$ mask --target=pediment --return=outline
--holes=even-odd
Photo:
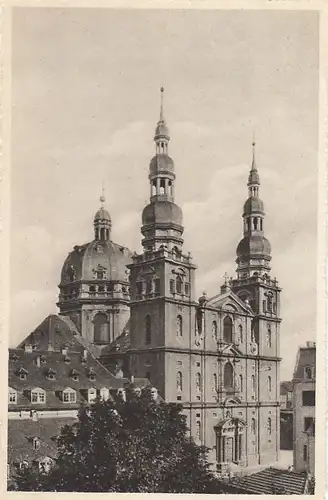
[[[252,310],[250,306],[245,303],[235,294],[231,291],[221,294],[216,295],[208,300],[206,305],[218,309],[228,312],[235,313],[245,313],[249,314]]]
[[[242,355],[242,352],[233,344],[225,344],[220,350],[222,355],[223,353],[225,356],[229,356],[233,357],[237,356],[238,357]]]

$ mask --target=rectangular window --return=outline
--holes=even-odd
[[[70,394],[69,392],[69,398],[71,403],[75,403],[76,401],[76,394],[75,392],[71,392]]]
[[[190,295],[190,283],[185,283],[185,295],[188,296]]]
[[[265,314],[266,310],[266,302],[267,301],[263,300],[263,311]]]
[[[64,393],[63,394],[63,401],[65,402],[69,402],[69,394],[70,393],[66,392]]]
[[[16,405],[17,401],[17,393],[15,392],[10,392],[9,395],[9,403],[13,404],[14,402]]]
[[[171,279],[170,282],[170,293],[173,294],[175,293],[175,280]]]
[[[38,401],[38,394],[36,392],[32,392],[31,397],[31,402],[33,403],[37,403]]]
[[[177,400],[180,401],[182,400],[182,397],[181,396],[177,396]]]
[[[160,279],[156,278],[154,281],[155,289],[155,295],[160,295]]]
[[[315,406],[315,391],[302,391],[302,405],[305,406]]]
[[[152,280],[147,280],[146,283],[146,294],[148,295],[152,293]]]
[[[304,445],[303,448],[303,461],[307,461],[308,459],[308,449],[307,445]]]
[[[143,283],[141,282],[137,282],[136,285],[136,295],[140,295],[141,296],[143,292]]]
[[[41,393],[40,391],[39,396],[39,401],[40,403],[44,403],[45,401],[45,397],[44,393]]]

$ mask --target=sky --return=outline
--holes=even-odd
[[[205,289],[209,297],[219,292],[225,272],[234,276],[236,248],[242,236],[242,208],[247,196],[247,179],[252,157],[252,137],[255,129],[257,163],[261,180],[260,195],[265,205],[265,234],[272,246],[272,276],[276,276],[283,290],[281,296],[281,381],[291,378],[298,346],[316,338],[317,171],[318,129],[318,17],[314,11],[229,11],[147,10],[16,8],[13,16],[12,46],[11,290],[10,346],[15,346],[49,314],[56,312],[57,288],[64,259],[74,245],[93,240],[93,217],[100,204],[101,185],[104,181],[107,207],[113,217],[112,240],[136,251],[140,250],[141,213],[149,198],[148,175],[149,162],[155,151],[153,140],[155,126],[159,117],[160,85],[165,87],[165,115],[171,134],[169,150],[176,167],[176,202],[183,208],[185,233],[184,251],[190,251],[197,266],[196,287],[199,296]]]

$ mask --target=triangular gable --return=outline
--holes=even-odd
[[[227,344],[222,348],[221,349],[221,353],[225,355],[235,356],[239,356],[243,354],[242,353],[235,345],[231,344]]]
[[[235,294],[231,290],[223,294],[219,294],[209,299],[206,304],[207,306],[216,308],[221,309],[231,310],[231,312],[240,312],[249,314],[252,310],[250,306],[246,304]]]

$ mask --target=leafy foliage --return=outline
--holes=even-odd
[[[78,422],[72,426],[66,426],[62,429],[56,463],[48,473],[42,473],[29,469],[22,471],[16,478],[17,489],[24,491],[125,492],[206,493],[218,493],[222,491],[210,472],[206,448],[198,446],[188,437],[186,419],[182,412],[182,405],[158,403],[152,400],[150,392],[138,397],[131,392],[127,397],[127,401],[118,403],[97,401],[89,408],[81,407]]]

